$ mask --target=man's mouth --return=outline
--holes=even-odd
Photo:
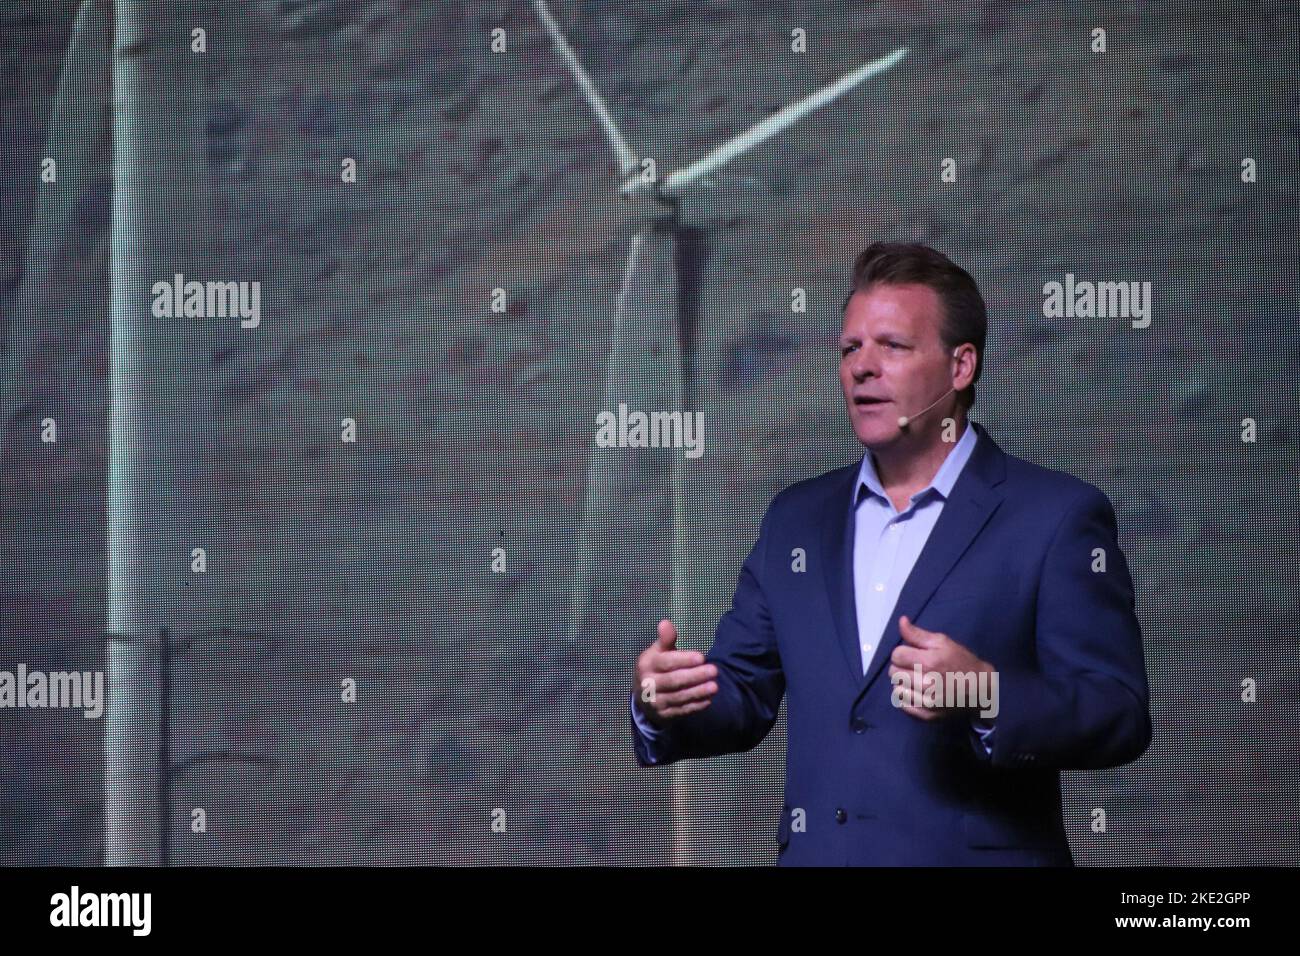
[[[858,396],[853,399],[853,404],[860,408],[866,408],[888,403],[887,399],[864,396]]]

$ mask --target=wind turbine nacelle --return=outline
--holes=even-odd
[[[619,189],[621,195],[626,198],[631,198],[646,195],[657,195],[659,191],[659,184],[657,180],[647,183],[642,172],[636,171],[623,179]]]
[[[658,180],[647,183],[640,172],[624,178],[619,188],[620,198],[625,202],[655,209],[659,211],[675,211],[678,205],[678,199],[666,190]]]

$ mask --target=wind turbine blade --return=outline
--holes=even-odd
[[[101,0],[84,0],[77,11],[59,77],[42,157],[49,157],[57,163],[58,186],[40,186],[20,283],[7,335],[0,329],[0,349],[5,367],[0,372],[0,454],[6,454],[19,423],[14,416],[30,401],[34,377],[25,372],[25,363],[37,360],[49,341],[56,344],[76,334],[77,323],[104,301],[103,289],[91,286],[84,265],[77,268],[78,283],[71,288],[57,279],[60,270],[67,267],[75,245],[90,238],[77,220],[77,204],[112,154],[111,137],[98,133],[101,113],[110,104],[112,31],[110,7]]]
[[[865,65],[823,88],[791,104],[737,136],[717,147],[697,161],[668,175],[663,184],[664,192],[673,193],[679,191],[789,127],[810,113],[831,102],[864,81],[893,67],[907,55],[908,47],[900,47],[891,53]]]
[[[592,580],[593,535],[599,532],[598,514],[607,509],[608,483],[605,473],[608,463],[594,446],[589,459],[583,522],[583,535],[579,545],[579,561],[573,594],[569,633],[570,640],[576,642],[580,638],[589,603]],[[616,305],[602,397],[607,407],[611,394],[617,395],[620,386],[615,382],[629,322],[628,305],[647,231],[643,229],[633,237]]]
[[[652,224],[634,236],[610,331],[601,410],[619,418],[619,438],[611,447],[591,441],[588,454],[588,473],[579,564],[575,578],[569,639],[586,643],[598,639],[612,653],[636,655],[653,639],[656,622],[672,612],[676,509],[675,486],[676,462],[683,449],[635,439],[632,415],[644,415],[646,426],[638,430],[643,439],[653,434],[653,417],[682,410],[682,351],[679,341],[675,243],[670,231]]]
[[[623,448],[590,443],[587,485],[567,653],[609,664],[611,677],[622,686],[637,655],[655,639],[657,621],[669,617],[687,634],[692,630],[685,590],[685,511],[682,488],[683,448],[636,442],[629,437]],[[604,378],[603,409],[620,417],[623,405],[630,415],[685,411],[677,236],[675,224],[660,221],[645,225],[633,238],[614,311]],[[644,824],[656,846],[670,846],[671,863],[689,863],[686,824],[690,799],[686,770],[674,766],[667,784],[673,810],[665,831],[661,813],[648,813]],[[607,766],[608,754],[589,744],[582,770],[598,774]]]
[[[550,12],[544,0],[533,0],[538,15],[550,34],[554,46],[567,66],[596,116],[618,160],[621,177],[626,178],[639,167],[639,158],[626,142],[604,102]]]

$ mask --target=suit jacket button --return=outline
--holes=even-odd
[[[835,818],[837,822],[842,824],[846,822],[848,817],[846,810],[842,808],[837,808],[835,812]]]
[[[866,722],[860,718],[855,718],[852,722],[851,726],[855,733],[862,734],[867,727]]]

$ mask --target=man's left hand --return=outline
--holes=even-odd
[[[958,714],[969,714],[979,709],[979,702],[967,700],[964,706],[953,706],[954,702],[944,700],[941,693],[938,706],[924,706],[925,686],[938,679],[941,691],[949,685],[944,675],[952,673],[969,674],[992,673],[994,668],[963,645],[943,634],[918,627],[904,615],[898,620],[902,642],[891,652],[889,673],[894,695],[902,710],[919,719],[928,721],[941,719]],[[921,667],[923,683],[915,687],[916,665]],[[932,678],[926,676],[933,672],[936,676]]]

